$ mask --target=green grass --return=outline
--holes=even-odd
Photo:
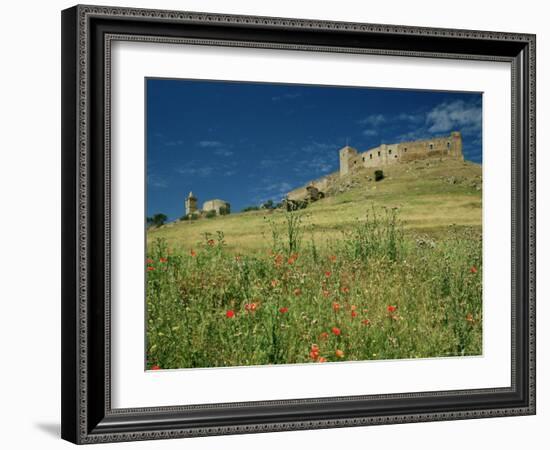
[[[330,241],[339,239],[342,231],[351,229],[357,219],[363,218],[369,207],[397,207],[407,235],[427,234],[435,238],[444,238],[450,225],[481,230],[481,192],[468,184],[481,180],[481,166],[473,163],[449,160],[440,162],[426,160],[384,168],[385,179],[378,182],[368,181],[368,177],[372,177],[373,170],[366,171],[351,178],[357,185],[347,191],[330,196],[315,203],[306,209],[307,215],[304,219],[305,234],[314,238],[320,247],[326,247]],[[269,220],[274,217],[281,222],[282,211],[269,212],[264,210],[240,213],[204,220],[174,222],[148,231],[147,238],[149,244],[160,238],[165,239],[170,246],[191,250],[206,232],[213,234],[220,229],[224,232],[228,250],[238,253],[265,252],[269,247],[268,239],[270,235]],[[450,176],[463,179],[463,183],[451,184],[445,180]]]
[[[167,226],[148,232],[147,290],[147,368],[178,368],[236,366],[474,355],[482,354],[482,283],[481,192],[468,184],[482,175],[479,166],[458,162],[422,163],[417,170],[408,165],[385,171],[386,179],[376,183],[362,179],[352,190],[328,197],[297,214],[252,212]],[[452,185],[443,179],[450,173],[464,177],[464,182]]]

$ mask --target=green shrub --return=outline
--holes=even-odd
[[[244,208],[240,211],[243,212],[254,211],[258,211],[260,209],[259,206],[248,206]]]
[[[384,177],[383,171],[381,170],[375,170],[374,174],[375,178],[375,181],[379,181],[383,179]]]
[[[163,225],[167,220],[168,219],[166,215],[161,213],[157,213],[151,217],[147,217],[147,226],[150,227],[159,227]]]
[[[365,219],[357,222],[352,231],[346,234],[345,241],[349,256],[353,259],[360,260],[366,263],[373,257],[384,258],[394,262],[402,258],[405,248],[404,243],[403,228],[401,223],[398,218],[397,208],[385,209],[385,213],[381,218],[373,208],[371,212],[367,212]]]
[[[262,209],[274,209],[274,204],[273,200],[270,199],[263,203],[261,206]]]
[[[211,211],[207,211],[205,215],[206,218],[212,218],[216,216],[216,211],[214,210],[209,210]]]

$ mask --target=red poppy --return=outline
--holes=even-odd
[[[153,365],[152,367],[151,365],[151,370],[159,370],[161,369],[159,365]]]
[[[329,278],[331,276],[331,272],[330,271],[326,271],[325,273],[325,277]]]
[[[473,265],[470,269],[470,273],[475,274],[478,272],[477,268],[474,266]]]
[[[351,317],[354,318],[358,315],[356,311],[354,310],[352,310],[351,313]]]
[[[161,257],[159,260],[161,263],[167,263],[168,261],[168,259],[166,258]]]
[[[198,254],[192,249],[191,249],[190,254],[193,258],[194,257]]]
[[[228,310],[226,313],[226,318],[233,318],[235,315],[234,311],[232,310]]]
[[[312,344],[311,349],[309,353],[310,358],[314,360],[317,360],[319,357],[319,349],[317,345],[316,344]]]
[[[335,312],[338,312],[340,310],[340,306],[337,302],[333,302],[332,307]]]
[[[147,269],[147,271],[153,271],[156,269],[154,267],[150,266],[148,266]]]
[[[283,314],[287,313],[289,309],[287,308],[289,307],[281,307],[280,309],[279,307],[279,311],[282,315]]]
[[[319,337],[322,340],[327,340],[329,336],[330,335],[326,332],[322,332]]]
[[[245,310],[250,311],[255,311],[257,307],[257,303],[248,303],[250,304],[245,304]]]
[[[148,264],[152,264],[154,262],[153,259],[149,258],[147,258],[147,262]]]
[[[331,255],[329,258],[331,262],[335,262],[337,258],[335,255]]]
[[[320,363],[328,362],[327,361],[327,359],[323,357],[319,357],[317,361]]]
[[[335,327],[334,326],[331,330],[334,335],[339,336],[341,334],[341,330],[339,328]]]
[[[368,319],[364,319],[361,323],[366,326],[370,325],[370,320]]]
[[[342,350],[338,349],[335,352],[336,357],[341,358],[345,357],[344,356],[344,352]]]
[[[348,287],[342,287],[341,290],[342,293],[346,293],[346,294],[350,292],[348,291],[350,291]]]
[[[392,313],[396,311],[397,307],[397,306],[392,305],[388,305],[387,307],[387,311],[390,313]]]

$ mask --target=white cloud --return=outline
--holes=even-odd
[[[482,115],[481,106],[476,103],[462,100],[454,101],[441,103],[428,112],[407,113],[405,112],[390,116],[379,114],[372,114],[358,121],[359,124],[367,128],[363,130],[362,135],[371,137],[379,135],[382,126],[397,126],[399,121],[411,130],[399,136],[399,140],[413,140],[427,138],[436,134],[447,133],[454,130],[460,131],[464,134],[476,135],[481,131]]]
[[[225,148],[219,148],[221,149],[217,149],[214,153],[219,156],[223,156],[228,157],[233,155],[235,153]]]
[[[449,103],[444,103],[437,106],[428,113],[426,117],[426,125],[429,132],[434,133],[448,132],[452,130],[459,130],[465,134],[477,132],[481,129],[482,117],[482,110],[480,105],[465,102],[462,100],[457,100]]]
[[[276,96],[272,97],[272,101],[277,102],[283,100],[290,100],[295,99],[301,97],[301,94],[297,93],[288,93],[280,96]]]
[[[271,168],[276,166],[280,163],[279,162],[273,159],[261,159],[259,163],[260,168],[266,169],[267,168]]]
[[[378,126],[385,122],[387,120],[385,116],[381,114],[372,114],[358,121],[359,124],[363,125],[374,126]]]
[[[227,145],[220,141],[212,140],[203,140],[198,142],[198,146],[203,148],[207,148],[214,149],[214,154],[220,156],[224,156],[226,157],[231,156],[235,153],[228,148],[231,148],[231,145]]]
[[[223,144],[219,141],[203,140],[198,143],[199,146],[205,148],[212,148],[221,147]]]
[[[287,181],[273,181],[273,179],[266,178],[268,179],[264,179],[264,185],[253,190],[258,193],[253,199],[254,202],[262,203],[270,199],[277,201],[281,200],[293,187],[292,184]]]
[[[412,114],[402,113],[397,116],[398,120],[407,122],[416,123],[420,123],[424,121],[424,115],[420,113],[418,114]]]
[[[333,144],[323,143],[313,141],[311,144],[306,145],[301,148],[301,152],[310,153],[314,153],[332,151],[334,151],[339,147]]]
[[[190,165],[177,169],[177,172],[182,175],[203,177],[210,176],[214,172],[214,168],[210,166],[194,167]]]
[[[372,137],[370,136],[375,136],[379,133],[375,130],[371,129],[365,129],[362,134],[365,136]]]
[[[163,144],[166,146],[178,146],[183,144],[185,142],[181,139],[177,139],[179,140],[174,140],[168,141]]]
[[[430,134],[426,130],[424,126],[416,129],[402,134],[396,137],[396,142],[403,142],[421,140],[428,139],[434,136]]]
[[[168,183],[166,179],[160,176],[154,174],[151,174],[147,175],[147,185],[155,188],[163,189],[168,187]]]

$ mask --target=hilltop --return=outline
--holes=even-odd
[[[327,190],[327,196],[303,210],[305,229],[304,240],[309,241],[313,237],[317,245],[322,246],[332,239],[337,238],[359,218],[363,217],[373,206],[377,209],[382,207],[397,208],[407,234],[424,235],[436,239],[452,225],[459,227],[471,227],[481,232],[482,218],[482,165],[466,161],[447,159],[425,159],[383,167],[385,179],[376,182],[373,175],[375,168],[362,169],[350,175],[336,180]],[[190,249],[203,239],[204,233],[215,233],[223,230],[228,247],[237,252],[244,252],[268,249],[271,237],[270,221],[277,223],[282,219],[283,210],[266,211],[260,210],[192,221],[177,221],[147,231],[147,243],[159,238],[165,238],[170,245],[175,245]]]

